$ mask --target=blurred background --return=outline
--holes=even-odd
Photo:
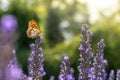
[[[45,62],[44,67],[47,74],[44,78],[44,80],[48,80],[48,78],[52,75],[54,75],[56,80],[57,80],[59,73],[60,69],[59,66],[61,63],[62,57],[61,59],[62,54],[67,54],[70,58],[71,66],[75,69],[75,73],[74,75],[77,79],[79,60],[78,62],[80,52],[79,52],[78,48],[80,44],[80,29],[81,25],[85,24],[89,24],[90,25],[90,29],[94,34],[92,42],[93,53],[96,54],[97,44],[102,37],[105,41],[105,52],[104,50],[105,59],[107,59],[108,63],[106,67],[108,73],[109,72],[111,68],[115,70],[120,68],[120,15],[120,0],[0,0],[0,67],[3,68],[7,65],[11,57],[12,49],[16,49],[18,61],[25,73],[25,74],[29,74],[27,72],[28,61],[27,60],[30,55],[30,51],[29,44],[33,42],[34,40],[35,39],[30,39],[26,37],[26,32],[28,25],[29,20],[33,19],[36,20],[40,27],[42,31],[41,36],[43,36],[43,40],[41,45],[43,49],[43,53],[45,58]]]

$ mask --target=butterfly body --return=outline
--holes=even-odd
[[[41,31],[37,23],[35,22],[37,21],[32,20],[30,22],[29,20],[28,28],[26,32],[29,39],[30,38],[34,38],[38,36],[40,36],[38,35],[42,32]]]

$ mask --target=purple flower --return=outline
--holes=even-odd
[[[81,52],[79,62],[80,60],[80,66],[78,67],[79,71],[79,76],[78,80],[88,80],[92,79],[92,73],[91,75],[92,71],[91,70],[92,66],[91,68],[92,63],[91,62],[93,57],[93,53],[91,52],[92,50],[91,46],[91,42],[92,40],[91,39],[93,34],[89,31],[89,26],[85,24],[85,25],[82,26],[81,29],[82,36],[81,37],[82,39],[81,44],[79,48],[80,52]]]
[[[104,53],[103,55],[104,51],[104,45],[105,47],[104,41],[102,38],[98,44],[98,49],[95,57],[94,58],[94,64],[93,62],[94,68],[95,70],[94,75],[96,79],[94,80],[99,80],[100,79],[105,80],[106,78],[106,74],[107,76],[105,68],[106,60],[104,58]]]
[[[2,15],[1,21],[0,25],[1,23],[0,27],[1,25],[1,31],[6,32],[10,32],[8,31],[13,32],[15,31],[17,26],[17,22],[15,16],[11,15],[4,15],[3,17]]]
[[[75,80],[73,76],[74,70],[71,68],[70,67],[69,57],[64,55],[63,58],[62,64],[60,66],[61,71],[60,72],[59,76],[59,80]]]
[[[28,75],[22,74],[21,75],[20,80],[31,80],[33,79],[28,79],[30,78],[26,76]]]
[[[117,70],[116,79],[116,80],[120,80],[120,70]]]
[[[30,45],[31,51],[31,55],[28,60],[29,64],[28,68],[29,72],[28,70],[29,76],[33,78],[33,80],[36,79],[34,80],[39,80],[39,78],[41,78],[47,73],[45,73],[43,65],[44,59],[42,52],[42,48],[40,47],[39,46],[42,38],[39,36],[37,37],[36,38],[35,43],[31,43]]]
[[[54,76],[50,76],[50,79],[48,80],[54,80]]]
[[[4,76],[5,72],[4,74],[5,70],[5,68],[6,68],[8,64],[11,59],[12,53],[12,51],[15,47],[16,46],[15,43],[18,37],[16,32],[15,31],[17,26],[17,22],[14,16],[12,15],[6,15],[2,16],[2,17],[0,21],[0,71],[1,75],[0,76],[0,80],[4,80],[3,79],[5,75]]]
[[[109,75],[109,80],[114,80],[115,77],[114,70],[111,70],[110,74]]]
[[[80,45],[79,49],[81,52],[85,50],[84,49],[82,45]]]
[[[20,80],[22,72],[22,70],[18,65],[16,57],[16,53],[14,49],[13,52],[13,57],[9,64],[8,63],[8,67],[6,69],[6,79],[4,80]]]
[[[33,78],[32,77],[28,77],[27,80],[33,80]]]

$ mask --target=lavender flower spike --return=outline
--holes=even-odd
[[[22,69],[18,66],[16,57],[16,53],[14,49],[13,52],[13,57],[9,64],[8,63],[8,67],[6,69],[6,78],[5,76],[6,79],[4,80],[20,80],[22,72]]]
[[[104,41],[102,38],[98,44],[98,48],[95,58],[94,56],[94,61],[93,66],[94,64],[95,74],[94,72],[95,76],[96,79],[94,80],[105,80],[106,78],[106,76],[105,65],[107,61],[104,59],[104,53],[103,55],[104,49],[104,45],[105,47]]]
[[[64,55],[63,58],[62,64],[60,65],[61,71],[60,70],[59,80],[75,80],[73,77],[74,70],[71,68],[70,67],[69,57]]]
[[[110,74],[109,75],[109,80],[114,80],[115,77],[114,70],[111,70]]]
[[[28,68],[29,72],[28,72],[30,77],[34,78],[32,79],[35,80],[41,80],[42,78],[46,73],[44,70],[43,64],[44,60],[44,58],[42,52],[42,48],[40,47],[39,46],[42,39],[42,37],[41,36],[37,36],[35,40],[35,42],[30,44],[31,51],[31,55],[28,60],[29,64]]]
[[[93,34],[89,31],[89,26],[85,24],[85,25],[82,26],[81,29],[82,36],[81,37],[82,39],[81,44],[79,48],[80,52],[81,52],[79,62],[80,60],[80,66],[78,67],[79,71],[79,76],[78,80],[88,80],[92,79],[92,75],[91,64],[92,66],[91,61],[93,57],[93,53],[90,51],[92,51],[91,44],[92,39],[91,39]]]
[[[120,80],[120,70],[117,70],[116,80]]]

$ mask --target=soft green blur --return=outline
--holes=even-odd
[[[93,23],[89,23],[91,22],[89,17],[90,17],[89,13],[88,6],[87,4],[78,2],[78,0],[74,0],[70,3],[66,2],[66,0],[9,0],[9,6],[5,9],[0,6],[0,17],[5,14],[11,14],[15,15],[18,20],[18,27],[17,31],[19,34],[19,38],[17,42],[17,48],[16,46],[18,60],[22,67],[25,73],[27,74],[27,64],[28,66],[27,59],[30,55],[30,51],[29,44],[33,42],[35,40],[27,38],[26,33],[26,32],[28,25],[29,20],[33,19],[37,21],[42,31],[41,36],[43,36],[43,40],[41,46],[43,48],[43,52],[45,59],[45,69],[47,74],[45,78],[45,80],[49,80],[48,79],[51,75],[55,75],[56,80],[59,73],[59,66],[61,63],[61,58],[62,54],[67,54],[70,58],[71,66],[74,67],[75,71],[75,76],[77,79],[78,71],[77,66],[79,65],[79,61],[78,61],[80,52],[79,54],[78,48],[80,44],[80,29],[81,25],[85,23],[90,25],[90,29],[94,34],[92,42],[92,45],[94,54],[95,54],[97,47],[97,41],[98,43],[102,37],[105,41],[105,58],[108,62],[107,66],[107,70],[109,73],[110,69],[116,69],[120,68],[120,40],[120,8],[119,8],[110,15],[109,16],[104,14],[104,11],[100,11],[100,19]],[[0,5],[2,4],[0,0]],[[77,16],[78,18],[75,17]]]

